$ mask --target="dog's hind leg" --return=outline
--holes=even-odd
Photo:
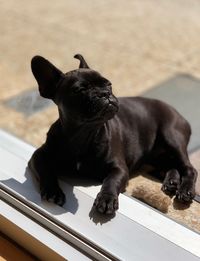
[[[181,181],[179,172],[175,169],[172,169],[166,172],[162,187],[163,188],[161,188],[164,193],[170,196],[175,195],[177,192],[180,186],[180,183]]]
[[[169,155],[172,157],[173,167],[176,170],[172,170],[166,175],[171,177],[174,173],[175,177],[175,181],[177,182],[177,170],[180,176],[180,184],[176,193],[177,199],[184,202],[188,202],[192,200],[195,196],[195,185],[197,176],[197,172],[190,162],[187,151],[187,147],[191,133],[189,124],[181,118],[176,124],[169,126],[165,126],[162,132],[163,138]]]
[[[167,154],[165,155],[166,159],[165,162],[161,164],[157,165],[156,168],[151,171],[150,172],[149,174],[157,179],[163,183],[162,186],[161,190],[166,194],[170,196],[171,196],[175,195],[180,185],[181,180],[179,172],[175,169],[173,169],[173,165],[168,155]],[[159,162],[160,157],[156,160]]]
[[[40,185],[40,191],[42,199],[44,199],[48,201],[52,201],[57,204],[61,206],[65,203],[65,196],[59,186],[57,176],[56,178],[55,171],[56,171],[54,166],[53,165],[54,160],[47,152],[45,145],[43,145],[43,146],[36,150],[32,156],[28,164],[29,167],[39,181]]]

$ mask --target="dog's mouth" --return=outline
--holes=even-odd
[[[119,102],[108,99],[108,104],[103,109],[101,113],[103,114],[112,113],[117,113],[117,112],[119,108],[118,103]]]
[[[108,97],[110,98],[103,98],[99,100],[94,101],[92,108],[91,106],[92,115],[88,120],[88,122],[104,122],[114,117],[114,115],[118,112],[119,108],[118,99],[113,96]]]

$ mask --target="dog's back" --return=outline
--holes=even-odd
[[[152,99],[141,97],[122,97],[118,98],[120,106],[119,107],[119,111],[113,120],[115,121],[114,126],[118,125],[118,130],[122,131],[121,134],[121,138],[124,142],[123,141],[124,148],[124,152],[126,156],[128,166],[135,166],[137,162],[141,160],[156,149],[157,151],[161,148],[165,148],[167,146],[166,142],[167,136],[170,136],[172,129],[174,133],[177,132],[184,137],[185,144],[187,147],[191,133],[191,129],[189,124],[186,119],[182,116],[172,107],[164,102],[156,99]]]

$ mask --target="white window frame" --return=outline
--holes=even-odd
[[[183,260],[200,260],[200,235],[184,226],[170,219],[156,210],[137,200],[122,194],[119,197],[119,203],[120,207],[114,219],[108,220],[103,216],[97,215],[98,224],[96,224],[90,219],[89,214],[94,200],[101,187],[97,185],[90,186],[78,185],[74,185],[72,180],[61,181],[60,184],[67,197],[67,202],[63,208],[51,203],[41,201],[37,186],[32,179],[28,170],[26,172],[26,177],[24,176],[27,162],[34,150],[33,147],[3,131],[0,131],[0,230],[15,239],[32,253],[43,260],[135,260],[139,261],[152,260]],[[48,254],[44,255],[45,251],[36,251],[30,247],[26,240],[19,240],[15,233],[11,234],[14,229],[8,229],[14,226],[22,231],[37,244],[47,250]],[[3,224],[11,224],[6,226]]]

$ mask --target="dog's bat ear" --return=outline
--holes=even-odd
[[[31,61],[31,66],[32,72],[39,85],[39,91],[42,97],[52,99],[54,98],[57,87],[57,85],[61,78],[63,74],[63,73],[47,60],[44,58],[40,56],[34,56]]]
[[[89,67],[85,60],[81,54],[77,54],[73,57],[75,58],[81,61],[80,62],[79,68],[88,68],[89,70]]]

